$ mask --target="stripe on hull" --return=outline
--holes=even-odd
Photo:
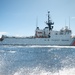
[[[72,46],[75,46],[75,39],[72,44]]]

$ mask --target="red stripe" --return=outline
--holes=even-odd
[[[75,46],[75,40],[72,44],[72,46]]]

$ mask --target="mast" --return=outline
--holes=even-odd
[[[50,15],[50,11],[48,11],[48,22],[45,23],[48,25],[49,29],[49,31],[53,29],[53,26],[51,26],[55,23],[51,21]]]

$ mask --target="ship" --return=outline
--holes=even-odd
[[[48,11],[48,21],[46,21],[46,27],[43,29],[38,28],[40,27],[36,27],[34,36],[26,37],[20,37],[12,36],[2,35],[2,37],[0,39],[0,45],[23,45],[21,46],[30,45],[44,45],[59,46],[75,46],[75,36],[72,35],[72,31],[68,26],[64,26],[66,27],[60,29],[59,31],[55,30],[53,30],[54,26],[54,22],[52,22],[50,15],[50,11]]]

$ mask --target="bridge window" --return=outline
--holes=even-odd
[[[58,33],[55,33],[55,35],[58,35]]]
[[[63,35],[63,33],[60,33],[60,35]]]

